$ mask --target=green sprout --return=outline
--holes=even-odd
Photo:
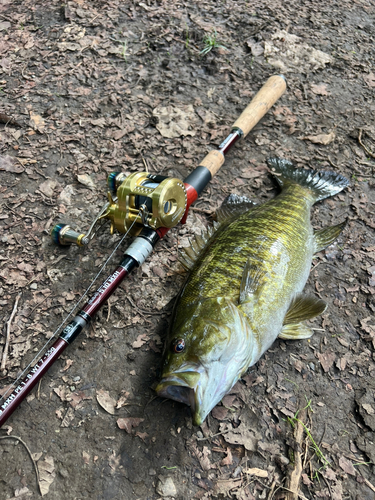
[[[203,41],[205,45],[204,49],[200,52],[200,55],[204,56],[208,54],[212,49],[217,48],[222,48],[226,50],[228,50],[224,46],[219,44],[217,41],[217,32],[215,28],[211,33],[211,34],[205,36],[203,40]]]
[[[127,63],[127,57],[129,54],[127,52],[127,41],[126,39],[123,43],[122,41],[121,50],[121,54],[120,54],[123,58],[126,63]]]
[[[190,41],[189,36],[189,30],[187,24],[186,26],[185,43],[185,48],[188,49]]]
[[[297,423],[301,424],[305,431],[309,439],[310,440],[315,453],[323,465],[323,469],[324,468],[331,464],[330,463],[325,457],[323,453],[313,438],[310,431],[306,425],[299,419],[297,417],[300,410],[298,410],[292,418],[288,417],[289,422],[292,426],[294,429],[295,423]],[[305,410],[309,408],[311,411],[311,400],[308,400],[306,407],[302,409]]]

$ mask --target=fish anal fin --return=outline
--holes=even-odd
[[[315,252],[318,252],[322,250],[333,243],[346,226],[347,221],[342,222],[342,223],[315,231],[314,233],[315,247]]]
[[[301,323],[303,321],[311,319],[323,313],[327,306],[326,302],[314,296],[310,296],[302,294],[298,294],[291,303],[284,319],[284,325],[297,324]]]
[[[224,200],[221,206],[217,209],[216,214],[217,220],[220,224],[224,224],[230,220],[243,214],[257,205],[245,196],[240,196],[236,194],[231,194]]]
[[[295,324],[290,324],[284,325],[278,337],[278,338],[286,340],[289,339],[293,340],[304,339],[310,338],[313,334],[313,331],[303,323],[297,323]]]

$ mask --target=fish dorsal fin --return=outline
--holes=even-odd
[[[284,325],[278,337],[285,340],[289,339],[293,340],[304,339],[310,338],[313,334],[313,330],[308,327],[302,323],[298,323],[296,324],[292,324]]]
[[[200,235],[196,234],[190,241],[190,246],[181,249],[178,256],[179,261],[186,270],[191,270],[198,258],[202,253],[207,246],[209,241],[216,231],[219,225],[218,223],[214,222],[214,225],[209,227],[202,231]]]
[[[221,224],[225,223],[231,219],[239,216],[246,212],[257,205],[245,196],[240,196],[236,194],[230,194],[223,202],[221,206],[217,209],[216,214],[218,222]]]
[[[296,296],[291,303],[284,319],[284,325],[301,323],[299,322],[303,321],[308,320],[319,315],[323,313],[327,306],[326,302],[313,296],[308,296],[301,293]]]
[[[337,225],[332,226],[318,230],[314,232],[315,248],[315,252],[318,252],[322,250],[333,243],[342,231],[346,225],[348,221],[345,221]]]

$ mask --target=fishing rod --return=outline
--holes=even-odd
[[[128,234],[136,237],[126,250],[119,266],[105,280],[86,302],[84,306],[64,328],[57,339],[36,362],[24,377],[28,367],[13,384],[0,400],[0,427],[3,425],[52,365],[88,324],[126,277],[136,268],[140,267],[151,253],[158,241],[180,222],[185,224],[190,206],[217,173],[225,161],[225,156],[235,143],[246,136],[284,92],[286,88],[285,78],[280,75],[274,75],[268,79],[233,125],[230,133],[216,150],[211,150],[194,170],[183,180],[150,174],[146,172],[134,173],[129,176],[116,172],[108,175],[108,201],[103,207],[86,234],[77,232],[67,225],[58,224],[52,228],[51,235],[53,241],[61,245],[70,245],[87,246],[106,219],[111,221],[111,234],[116,229],[124,235],[118,246]],[[87,291],[63,323],[61,327],[65,324],[77,306],[87,293]],[[55,333],[61,330],[60,326]],[[12,392],[7,395],[12,387]]]

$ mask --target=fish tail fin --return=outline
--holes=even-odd
[[[290,183],[296,183],[308,189],[312,192],[315,202],[334,195],[350,185],[349,180],[340,174],[329,171],[310,170],[294,167],[291,161],[279,158],[269,158],[267,163],[278,182],[281,188]]]

